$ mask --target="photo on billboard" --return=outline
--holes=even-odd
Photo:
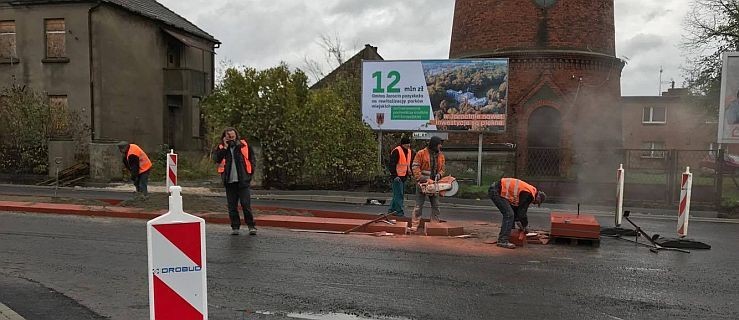
[[[508,105],[508,59],[481,59],[479,60],[433,60],[411,61],[363,61],[362,102],[363,120],[375,130],[400,131],[455,131],[478,132],[504,132],[506,127],[506,117]]]
[[[739,52],[724,53],[723,59],[721,96],[719,114],[718,143],[739,143]]]

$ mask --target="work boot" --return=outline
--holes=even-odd
[[[257,227],[251,226],[248,227],[249,231],[249,235],[256,235],[257,233],[257,229],[255,228]]]
[[[240,233],[239,229],[232,229],[231,235],[239,235]]]
[[[514,244],[507,241],[503,242],[499,242],[498,241],[497,246],[500,247],[508,249],[515,249],[516,247]]]

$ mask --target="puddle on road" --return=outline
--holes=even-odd
[[[263,311],[256,311],[255,313],[259,314],[270,315],[279,315],[284,316],[290,318],[298,319],[315,320],[410,320],[409,318],[393,317],[374,317],[370,318],[347,314],[339,313],[327,313],[323,314],[313,313],[286,313]]]

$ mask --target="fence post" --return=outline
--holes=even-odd
[[[378,135],[377,141],[378,143],[378,162],[380,166],[381,169],[384,168],[383,161],[382,163],[383,155],[382,145],[383,143],[382,130],[378,130],[380,131],[377,131]]]
[[[617,171],[617,205],[615,217],[615,226],[619,228],[622,222],[623,212],[623,205],[624,191],[625,171],[622,163]]]
[[[483,142],[483,133],[479,134],[478,144],[477,175],[477,187],[481,186],[482,182],[482,164]]]
[[[671,203],[671,195],[672,187],[671,183],[673,176],[673,171],[671,157],[671,150],[665,150],[664,153],[665,179],[664,184],[665,182],[665,199],[666,203],[665,204],[669,206]]]
[[[723,195],[723,178],[724,156],[724,149],[720,147],[717,151],[716,160],[716,168],[715,172],[716,176],[716,208],[718,209],[721,207]]]
[[[513,168],[514,172],[513,173],[513,177],[519,177],[518,172],[519,167],[518,169],[519,164],[518,157],[519,148],[517,144],[513,149]]]

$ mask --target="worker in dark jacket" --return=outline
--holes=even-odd
[[[391,174],[393,197],[388,212],[393,213],[398,216],[404,216],[404,199],[405,183],[407,179],[412,173],[411,169],[412,153],[410,146],[410,138],[406,137],[403,137],[399,145],[391,151],[388,167]]]
[[[218,165],[217,169],[222,179],[226,192],[229,216],[231,221],[232,235],[238,235],[241,223],[238,211],[238,204],[240,203],[242,207],[245,221],[251,235],[256,235],[257,231],[251,208],[250,189],[251,180],[256,164],[254,160],[254,152],[245,139],[239,138],[237,131],[233,128],[226,128],[222,134],[220,143],[213,152],[213,159]]]
[[[501,224],[500,232],[498,237],[497,246],[510,249],[517,247],[509,241],[511,231],[515,222],[520,222],[521,226],[522,232],[528,232],[528,226],[527,211],[530,204],[540,204],[546,200],[546,194],[522,180],[511,178],[502,178],[501,180],[494,183],[489,188],[488,195],[499,210],[503,216]]]
[[[136,188],[137,195],[144,198],[148,197],[148,178],[152,167],[152,163],[146,153],[138,145],[129,143],[125,141],[121,141],[116,145],[123,156],[122,158],[124,165],[130,172],[131,176],[131,180]]]

